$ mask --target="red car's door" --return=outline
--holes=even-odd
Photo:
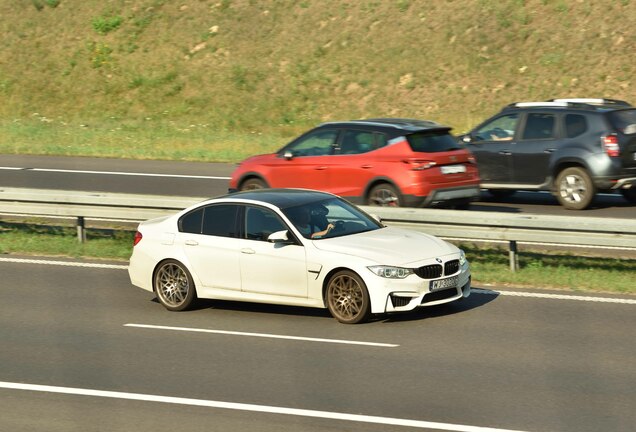
[[[323,190],[328,190],[329,167],[333,162],[333,155],[338,134],[338,129],[320,129],[306,134],[289,144],[277,155],[269,169],[268,182],[271,187],[296,187]]]
[[[373,150],[386,144],[386,138],[381,134],[366,131],[350,129],[343,131],[340,143],[329,167],[329,191],[344,197],[361,197],[365,187],[371,179],[378,175],[378,162],[375,158]]]

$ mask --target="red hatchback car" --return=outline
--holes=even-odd
[[[421,207],[441,204],[458,208],[465,208],[480,195],[479,185],[480,181],[475,160],[467,149],[460,145],[450,133],[450,128],[431,121],[408,119],[384,118],[324,123],[293,140],[276,153],[251,157],[242,162],[232,174],[229,191],[263,188],[284,188],[289,187],[315,189],[334,193],[355,203],[368,205]]]

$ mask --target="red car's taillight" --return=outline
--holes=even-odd
[[[611,157],[620,157],[620,149],[618,141],[618,137],[613,134],[611,135],[603,136],[601,139],[602,145],[606,153]]]
[[[409,158],[405,160],[402,162],[409,164],[411,170],[419,171],[431,168],[437,164],[435,161],[433,161],[422,159],[413,158]]]
[[[135,246],[141,241],[143,237],[141,233],[138,231],[137,231],[134,236],[134,239],[133,246]]]

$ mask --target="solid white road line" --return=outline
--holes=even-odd
[[[127,176],[163,177],[174,178],[210,179],[219,180],[229,180],[231,177],[213,176],[183,175],[171,174],[140,173],[132,172],[103,171],[89,170],[52,169],[38,168],[26,168],[4,167],[0,167],[1,170],[19,170],[41,172],[71,173],[82,174],[114,175]]]
[[[119,399],[149,402],[154,402],[234,410],[317,418],[368,423],[426,429],[461,432],[523,432],[516,430],[504,429],[415,420],[386,417],[313,410],[228,402],[188,398],[162,396],[145,394],[66,387],[6,382],[0,382],[0,388],[18,390],[74,395]]]
[[[489,290],[474,288],[471,291],[478,294],[493,295],[499,295],[521,297],[566,300],[570,300],[590,302],[612,303],[623,304],[636,304],[636,299],[625,299],[602,297],[583,296],[566,294],[557,294],[515,291],[495,290]]]
[[[151,325],[128,323],[130,324],[124,324],[125,327],[131,327],[163,330],[180,331],[206,333],[254,337],[292,340],[316,342],[327,343],[370,346],[390,348],[399,347],[397,344],[391,344],[370,342],[366,342],[346,340],[330,339],[303,337],[283,335],[244,332],[217,330],[195,328],[175,327],[169,326]]]
[[[60,261],[37,259],[9,258],[10,257],[0,257],[0,262],[24,263],[27,264],[53,265],[56,266],[79,267],[95,268],[114,269],[128,269],[128,265],[107,264],[97,263],[72,262],[68,261]]]
[[[497,295],[536,298],[580,301],[623,304],[636,304],[636,299],[586,296],[580,295],[543,293],[535,292],[512,291],[502,290],[473,288],[472,292],[476,294],[489,295]],[[117,269],[128,269],[128,265],[105,264],[64,261],[54,261],[42,259],[29,259],[0,257],[0,262],[8,262],[32,264],[53,265],[75,267],[85,267]]]

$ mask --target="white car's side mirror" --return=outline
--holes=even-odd
[[[288,231],[286,230],[282,230],[273,233],[268,236],[267,240],[270,242],[275,243],[286,242],[289,240],[288,235]]]

